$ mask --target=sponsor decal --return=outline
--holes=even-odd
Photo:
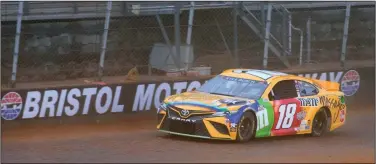
[[[256,112],[256,116],[258,121],[257,126],[257,130],[263,129],[264,128],[268,126],[269,124],[269,122],[267,110],[261,110]]]
[[[239,100],[231,99],[223,99],[219,100],[219,102],[230,105],[236,104],[238,101]]]
[[[222,76],[222,78],[229,81],[233,81],[242,83],[246,83],[259,84],[257,83],[265,84],[265,81],[259,81],[247,79],[232,77],[226,76]]]
[[[225,124],[228,126],[230,126],[230,121],[227,117],[225,120]]]
[[[318,99],[320,99],[320,103],[323,105],[327,106],[331,108],[336,108],[343,109],[345,108],[345,104],[341,102],[343,101],[341,100],[337,100],[332,98],[324,97],[326,96],[322,96]]]
[[[345,104],[345,100],[344,96],[340,96],[339,98],[341,103],[344,104]]]
[[[177,117],[171,117],[172,120],[175,120],[185,122],[189,122],[194,123],[197,121],[195,120],[189,119],[185,119]]]
[[[182,109],[184,110],[180,110],[182,111],[180,112],[182,116],[188,116],[190,114],[189,110]]]
[[[235,123],[231,123],[230,126],[230,132],[236,132],[236,130],[237,124]]]
[[[287,103],[289,104],[284,104],[280,105],[278,109],[279,115],[277,123],[275,127],[275,129],[288,129],[292,127],[293,125],[294,120],[294,116],[297,111],[297,104],[293,103]]]
[[[346,72],[344,76],[343,76],[340,85],[341,83],[341,89],[345,96],[351,96],[355,94],[359,88],[360,86],[360,76],[357,71],[353,70],[350,70]]]
[[[206,100],[208,98],[207,94],[183,94],[177,95],[175,94],[179,94],[177,93],[172,95],[168,98],[171,99],[172,99],[172,100],[176,98],[178,98],[182,100],[190,99],[193,100],[198,100],[198,101],[202,100]],[[211,95],[212,98],[220,99],[223,97],[215,95]]]
[[[219,101],[219,102],[227,105],[228,106],[236,105],[240,105],[247,104],[247,101],[245,100],[229,99],[222,99],[220,100]]]
[[[300,102],[301,106],[318,106],[319,100],[318,98],[297,98]]]
[[[345,121],[345,110],[340,110],[340,121],[341,123]]]
[[[236,127],[236,123],[235,123],[231,123],[231,122],[227,117],[225,120],[225,125],[230,128],[230,132],[232,132],[236,131]],[[233,127],[234,124],[235,124],[235,126]],[[235,130],[234,128],[235,127]]]
[[[171,91],[175,91],[175,94],[179,94],[185,91],[191,91],[195,88],[201,87],[201,83],[198,81],[193,81],[189,83],[187,82],[175,82],[170,85],[169,83],[162,83],[157,86],[156,84],[140,84],[137,86],[136,95],[135,93],[132,109],[133,112],[142,111],[146,110],[147,111],[151,109],[153,104],[155,109],[156,108],[161,104],[164,99],[165,98],[169,96],[174,92]]]
[[[236,130],[237,124],[235,123],[231,123],[230,126],[230,132],[236,132]]]
[[[219,106],[223,104],[218,100],[214,100],[212,103],[213,106]]]
[[[263,79],[267,79],[273,76],[280,75],[286,75],[285,73],[273,71],[263,70],[246,69],[238,69],[233,71],[235,73],[244,73],[259,77]]]
[[[297,113],[297,119],[299,120],[303,120],[306,116],[307,112],[305,111],[301,111]]]
[[[1,102],[1,117],[6,120],[13,120],[17,118],[21,112],[23,103],[22,98],[18,93],[14,92],[9,92],[2,97]]]
[[[283,100],[278,100],[274,101],[274,113],[275,117],[274,118],[274,122],[272,130],[272,134],[275,136],[291,135],[296,134],[295,128],[299,127],[302,121],[297,118],[297,114],[301,112],[302,110],[301,106],[300,105],[300,101],[297,99],[285,99]]]
[[[264,102],[269,102],[269,99],[265,98],[260,99]]]
[[[275,122],[275,111],[272,104],[269,102],[264,102],[260,100],[259,99],[255,105],[256,106],[250,107],[255,109],[255,111],[257,119],[257,128],[256,135],[254,136],[259,137],[270,136],[271,134],[271,129],[272,129]],[[261,108],[258,106],[262,106]]]
[[[259,111],[266,110],[266,109],[263,105],[259,105],[257,109],[257,111]]]
[[[231,127],[230,130],[230,132],[236,132],[236,128]]]
[[[83,88],[81,89],[75,88],[58,90],[45,90],[44,92],[38,91],[27,91],[24,105],[22,109],[22,98],[16,92],[10,92],[5,95],[2,100],[2,117],[3,117],[9,120],[15,119],[22,110],[22,113],[22,119],[30,119],[38,117],[42,118],[45,117],[58,117],[63,115],[70,116],[74,116],[80,113],[83,115],[88,115],[91,102],[93,102],[94,108],[97,114],[103,114],[109,111],[116,113],[124,111],[124,105],[120,104],[119,105],[122,87],[118,85],[113,92],[112,88],[106,86],[99,88],[95,87],[91,88]],[[14,114],[10,115],[9,105],[10,103],[17,104],[17,106],[13,106],[12,109]],[[13,97],[11,101],[8,97]]]
[[[297,128],[295,128],[295,131],[299,132],[297,131],[309,130],[310,128],[310,121],[304,120],[302,120],[300,126]]]

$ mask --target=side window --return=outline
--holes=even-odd
[[[300,94],[301,97],[308,96],[310,96],[318,94],[318,89],[313,85],[309,83],[302,81],[298,81],[298,85]]]
[[[276,100],[286,99],[298,97],[297,90],[295,86],[295,81],[293,80],[285,80],[279,82],[274,86],[272,90],[269,94],[268,96],[271,101]]]

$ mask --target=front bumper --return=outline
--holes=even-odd
[[[225,138],[218,138],[203,136],[196,135],[192,135],[181,133],[174,132],[170,131],[163,130],[159,130],[160,132],[164,132],[165,133],[177,135],[189,137],[198,138],[209,139],[224,140],[231,140],[233,139]]]
[[[200,138],[211,139],[234,140],[236,139],[236,127],[231,127],[230,123],[227,121],[226,117],[213,117],[208,115],[204,116],[192,116],[186,119],[184,119],[172,113],[168,114],[165,110],[158,113],[158,122],[157,129],[162,132],[178,135]]]

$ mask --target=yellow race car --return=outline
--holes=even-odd
[[[229,69],[209,80],[196,90],[167,97],[158,109],[157,113],[158,117],[157,129],[162,132],[179,135],[211,139],[216,139],[244,141],[248,141],[253,138],[302,134],[310,134],[313,136],[320,136],[326,132],[331,131],[345,124],[346,115],[346,107],[344,99],[344,95],[339,89],[339,83],[306,78],[274,71],[250,69]]]

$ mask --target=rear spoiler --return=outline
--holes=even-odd
[[[328,91],[339,91],[340,89],[340,84],[336,82],[328,81],[313,79],[309,79],[313,81],[313,83],[322,88]]]

